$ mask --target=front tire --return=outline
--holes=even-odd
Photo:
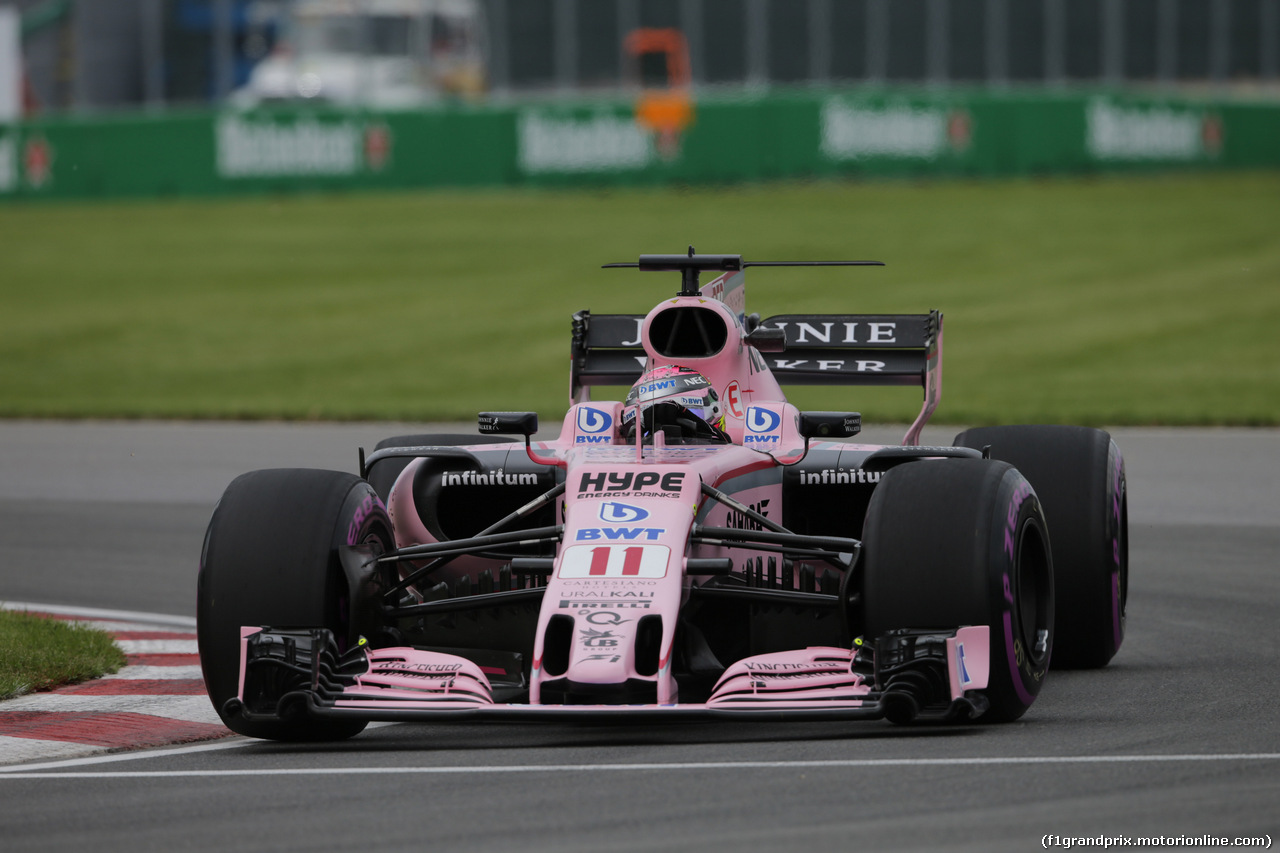
[[[198,581],[197,634],[202,668],[209,696],[224,725],[241,735],[274,740],[341,740],[358,734],[366,725],[365,721],[298,719],[283,721],[250,721],[223,713],[224,704],[239,692],[241,626],[312,627],[329,629],[342,649],[358,640],[359,629],[350,618],[355,609],[339,559],[338,547],[351,544],[371,544],[378,548],[391,548],[391,525],[381,501],[368,483],[346,472],[301,469],[273,469],[245,473],[229,485],[215,509],[205,536]]]
[[[965,626],[989,626],[990,633],[989,683],[983,692],[990,706],[980,719],[984,722],[1008,722],[1022,717],[1041,689],[1053,646],[1053,574],[1046,526],[1037,496],[1025,478],[1008,463],[965,459],[905,463],[885,474],[874,491],[864,524],[863,627],[869,640],[899,629],[950,630]]]
[[[1117,652],[1124,638],[1128,582],[1127,489],[1123,457],[1106,431],[1074,426],[1034,425],[976,428],[960,433],[955,445],[980,449],[990,447],[990,457],[1012,463],[1031,482],[1041,500],[1052,533],[1057,619],[1057,633],[1053,664],[1054,668],[1099,668],[1105,666]]]

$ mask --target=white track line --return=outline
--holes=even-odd
[[[1170,755],[1078,756],[992,757],[922,759],[864,759],[817,761],[647,763],[489,766],[275,768],[217,770],[127,771],[66,771],[34,772],[32,766],[0,769],[0,779],[76,778],[83,779],[279,776],[341,776],[567,773],[700,771],[758,769],[802,769],[806,770],[899,767],[1003,766],[1058,764],[1126,764],[1181,762],[1280,761],[1280,753],[1256,753],[1252,754],[1192,754]],[[139,754],[133,757],[155,757],[173,755],[174,751]],[[225,747],[242,744],[218,744]]]

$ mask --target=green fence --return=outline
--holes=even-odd
[[[676,132],[658,133],[638,125],[631,101],[609,100],[502,106],[450,106],[426,111],[373,113],[300,108],[36,120],[0,127],[0,199],[188,196],[351,189],[459,186],[708,183],[837,176],[1008,176],[1150,169],[1274,167],[1280,165],[1280,104],[1162,98],[1103,92],[1070,94],[829,90],[774,94],[757,98],[707,98],[694,103],[692,124]]]

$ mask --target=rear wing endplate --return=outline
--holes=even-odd
[[[940,401],[943,315],[936,310],[926,314],[898,315],[775,315],[758,324],[763,328],[782,329],[787,339],[784,352],[760,354],[779,384],[789,385],[921,386],[924,390],[924,406],[904,439],[904,444],[918,444],[920,431]],[[631,385],[641,376],[647,359],[639,336],[644,315],[593,314],[584,310],[574,315],[571,354],[571,397],[574,403],[589,399],[590,385]]]

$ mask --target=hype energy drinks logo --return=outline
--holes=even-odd
[[[1221,152],[1224,133],[1221,119],[1214,113],[1195,108],[1164,105],[1138,106],[1118,104],[1104,96],[1090,100],[1086,108],[1086,147],[1090,156],[1100,160],[1123,161],[1193,161],[1216,156]]]
[[[820,117],[821,153],[830,160],[854,160],[862,158],[889,158],[934,160],[947,155],[962,153],[969,148],[973,132],[973,119],[965,109],[933,105],[919,106],[906,103],[874,104],[850,102],[839,98],[830,98],[823,105]]]
[[[215,125],[216,165],[218,176],[225,178],[250,178],[302,176],[346,176],[383,169],[390,160],[391,138],[389,129],[383,124],[347,120],[326,122],[311,118],[288,121],[267,117],[235,115],[221,116]]]
[[[583,115],[534,108],[523,111],[518,119],[517,138],[519,164],[522,171],[528,174],[569,174],[643,169],[657,159],[652,135],[637,124],[632,116],[606,111]]]

